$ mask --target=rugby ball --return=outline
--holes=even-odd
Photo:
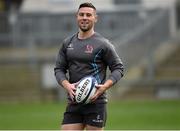
[[[84,103],[86,104],[90,102],[90,98],[95,94],[97,87],[96,89],[97,81],[93,76],[88,76],[83,78],[78,82],[78,84],[76,86],[75,98],[75,102],[80,103]]]

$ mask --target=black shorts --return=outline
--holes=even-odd
[[[70,124],[81,123],[87,125],[95,126],[100,128],[105,126],[107,116],[106,105],[107,104],[101,103],[92,103],[90,104],[68,104],[68,105],[64,114],[64,118],[62,122],[62,124]]]

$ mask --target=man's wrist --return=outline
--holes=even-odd
[[[62,81],[62,85],[66,90],[70,84],[68,80],[64,80]]]
[[[104,86],[104,90],[106,90],[112,86],[113,85],[113,81],[110,79],[108,79],[104,84],[103,88]]]

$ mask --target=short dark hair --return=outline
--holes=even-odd
[[[80,5],[78,9],[85,7],[89,7],[94,9],[95,10],[97,9],[95,7],[92,3],[87,2],[80,4]]]

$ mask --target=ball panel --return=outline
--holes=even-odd
[[[88,96],[88,97],[85,102],[86,104],[90,102],[90,98],[95,94],[96,90],[96,88],[92,88],[92,90]]]
[[[87,76],[89,77],[86,77],[80,80],[79,84],[77,86],[75,100],[77,103],[89,103],[90,101],[90,97],[95,94],[96,89],[95,84],[96,86],[97,82],[95,78],[91,76]]]

